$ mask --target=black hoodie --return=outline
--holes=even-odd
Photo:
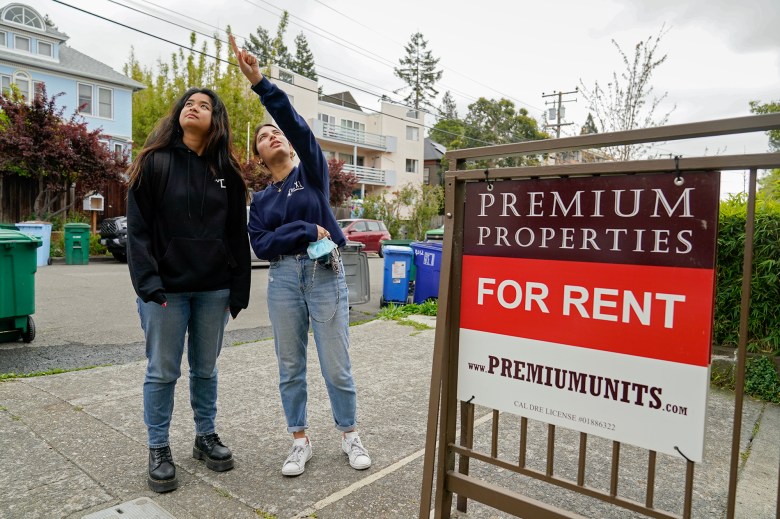
[[[155,152],[146,157],[139,180],[128,192],[128,264],[134,288],[138,296],[145,302],[153,301],[161,304],[166,301],[165,293],[208,291],[230,288],[230,312],[235,317],[248,303],[251,276],[250,257],[246,224],[246,188],[242,180],[232,173],[211,174],[205,160],[179,142],[170,148]],[[160,171],[159,164],[169,164],[168,173]],[[157,154],[168,154],[166,160],[154,159]]]

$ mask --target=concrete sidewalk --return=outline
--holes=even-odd
[[[146,482],[147,451],[141,394],[145,362],[4,382],[0,386],[0,518],[78,518],[101,519],[118,517],[201,518],[413,518],[418,516],[434,329],[420,330],[391,321],[378,320],[351,327],[353,369],[358,387],[360,435],[372,455],[373,467],[361,473],[350,468],[340,448],[314,348],[309,349],[309,417],[314,456],[298,478],[284,478],[279,471],[290,444],[278,395],[278,373],[271,340],[225,348],[220,359],[218,433],[235,454],[236,468],[216,474],[191,457],[193,430],[186,375],[179,382],[170,439],[180,481],[180,489],[168,494],[151,493]],[[741,450],[750,452],[740,473],[737,518],[774,519],[780,446],[780,408],[746,399]],[[696,465],[693,516],[707,519],[725,516],[734,396],[714,390],[710,394],[705,461]],[[503,470],[472,463],[472,475],[490,479],[531,497],[592,518],[645,517]],[[659,454],[656,491],[657,507],[680,513],[684,464]],[[646,452],[622,446],[619,492],[643,502]],[[589,439],[588,485],[608,489],[611,442]],[[566,474],[576,467],[576,452],[571,451],[571,435],[560,427],[556,436],[556,473]],[[501,440],[500,457],[516,460],[516,417],[502,413],[501,428],[509,435]],[[475,447],[486,447],[490,439],[490,410],[478,409]],[[510,516],[476,503],[469,503],[468,514],[453,513],[454,517],[496,518]],[[545,433],[529,443],[529,465],[539,466],[547,449]]]

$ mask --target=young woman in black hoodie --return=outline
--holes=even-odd
[[[232,452],[220,440],[215,431],[217,388],[217,358],[221,349],[224,329],[231,314],[235,318],[240,310],[247,307],[250,287],[250,257],[246,223],[247,190],[232,148],[228,116],[224,104],[212,90],[192,88],[188,90],[173,106],[169,114],[158,122],[129,171],[128,214],[128,263],[146,341],[147,368],[143,389],[144,419],[148,432],[149,459],[148,482],[153,492],[173,491],[178,485],[167,434],[173,409],[175,384],[180,375],[180,365],[187,333],[191,404],[195,423],[194,458],[205,460],[207,467],[218,472],[233,468]]]

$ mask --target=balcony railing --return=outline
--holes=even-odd
[[[325,139],[351,144],[355,144],[385,151],[394,151],[394,139],[390,139],[386,136],[353,129],[340,126],[317,120],[313,122],[315,136]]]
[[[387,185],[388,176],[386,171],[384,170],[374,168],[359,166],[355,166],[348,164],[343,164],[343,172],[351,172],[355,174],[358,179],[358,182],[364,184],[379,185],[383,186]]]

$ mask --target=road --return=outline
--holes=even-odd
[[[35,275],[36,311],[33,316],[36,324],[36,339],[31,343],[0,343],[0,373],[25,373],[127,363],[144,358],[143,333],[140,327],[135,296],[126,265],[113,261],[93,261],[86,265],[56,264],[40,267]],[[253,267],[250,306],[227,324],[225,346],[272,337],[266,302],[268,267]],[[368,256],[370,287],[370,302],[352,306],[350,317],[353,322],[369,319],[377,314],[382,290],[384,261],[374,254]]]

